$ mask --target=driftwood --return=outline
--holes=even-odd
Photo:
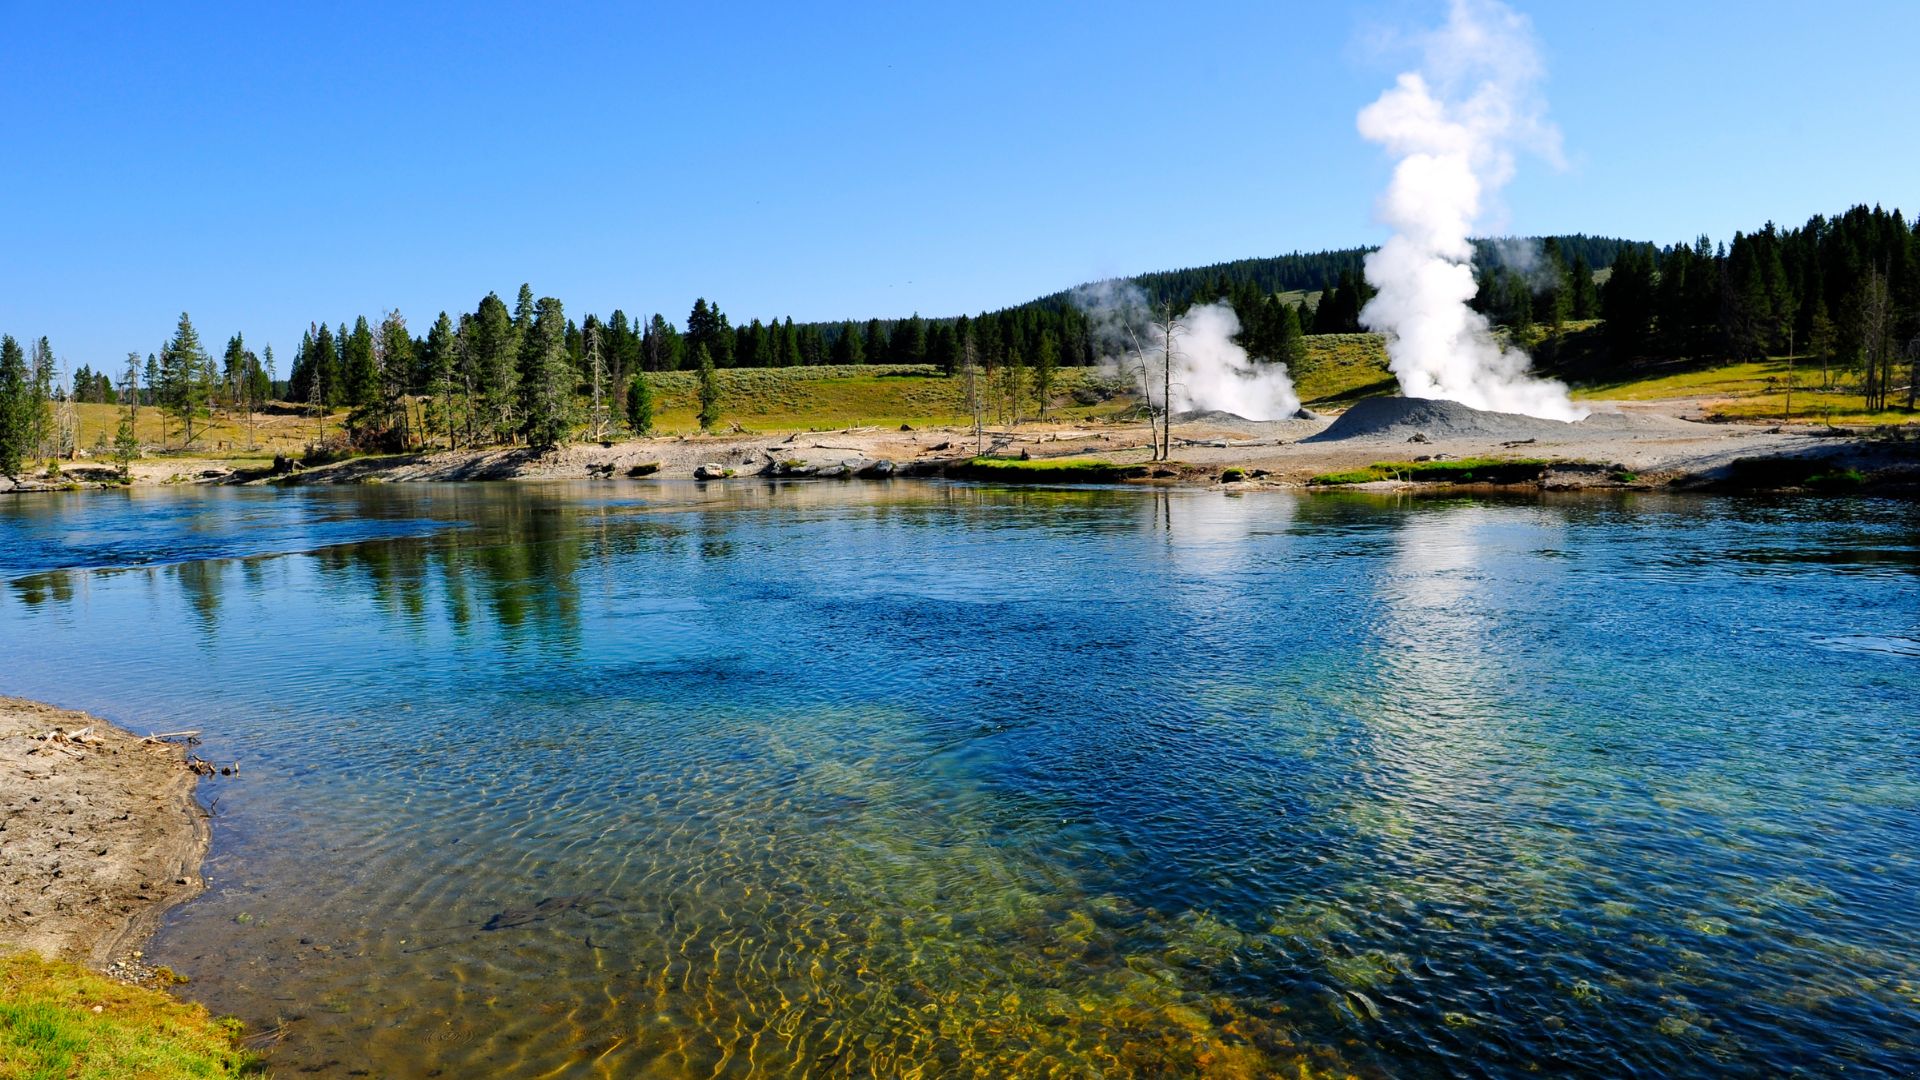
[[[145,741],[157,741],[174,738],[185,738],[190,739],[197,738],[201,733],[200,728],[180,731],[159,733],[151,733],[147,736]]]

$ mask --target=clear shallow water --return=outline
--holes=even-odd
[[[1013,491],[942,485],[671,486],[604,483],[49,496],[0,504],[0,691],[93,710],[137,729],[205,727],[205,755],[244,768],[201,789],[216,810],[211,892],[172,917],[149,953],[193,978],[185,992],[262,1026],[288,1020],[274,1066],[281,1075],[1221,1075],[1316,1074],[1910,1074],[1920,1048],[1920,541],[1913,507],[1868,501],[1735,502],[1651,497],[1408,501],[1205,492]]]

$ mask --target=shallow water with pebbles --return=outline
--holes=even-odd
[[[175,913],[147,953],[193,979],[183,991],[267,1034],[281,1076],[1052,1076],[1901,1074],[1920,1058],[1920,668],[1920,524],[1911,506],[1865,501],[1735,502],[1636,495],[1422,500],[1191,491],[1023,490],[922,483],[697,486],[608,482],[46,496],[0,504],[0,690],[87,709],[134,728],[205,728],[204,756],[243,767],[202,787],[215,815],[210,892]]]

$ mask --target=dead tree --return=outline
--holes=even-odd
[[[606,373],[599,326],[597,322],[588,329],[587,349],[591,373],[592,387],[591,438],[595,441],[603,440],[606,418],[606,410],[603,404],[603,385]]]
[[[966,391],[978,453],[985,454],[985,444],[983,406],[978,383],[978,361],[975,340],[970,326],[961,344],[961,361],[966,381]]]
[[[1133,344],[1139,381],[1149,424],[1150,444],[1153,460],[1160,461],[1161,445],[1159,429],[1159,413],[1155,408],[1152,395],[1153,381],[1150,361],[1130,321],[1125,326]]]

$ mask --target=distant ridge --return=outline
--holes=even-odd
[[[1343,273],[1359,278],[1363,260],[1375,247],[1350,248],[1239,259],[1189,268],[1153,271],[1130,276],[1086,283],[1001,310],[1005,312],[1037,307],[1055,310],[1071,305],[1073,295],[1084,287],[1124,281],[1137,286],[1155,300],[1172,299],[1178,304],[1195,299],[1203,289],[1249,285],[1262,293],[1321,292],[1338,282]],[[1567,260],[1582,256],[1596,272],[1611,267],[1621,249],[1639,242],[1619,238],[1571,234],[1548,237],[1516,237],[1475,239],[1476,263],[1489,264],[1498,261],[1499,250],[1516,244],[1538,246],[1548,238],[1555,240]]]

